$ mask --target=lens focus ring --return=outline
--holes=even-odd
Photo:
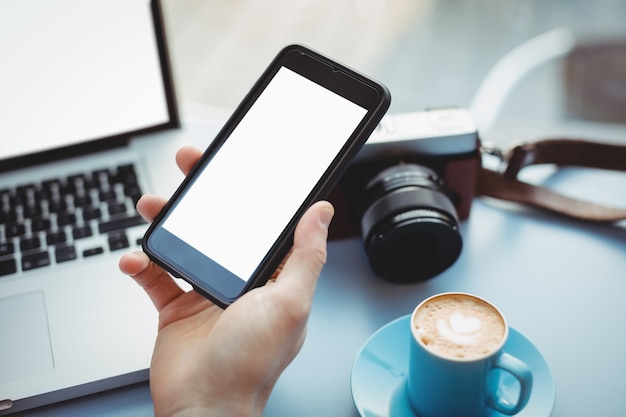
[[[433,171],[425,167],[410,164],[394,166],[380,173],[368,184],[369,204],[364,211],[361,219],[362,235],[366,251],[372,268],[378,275],[395,282],[414,282],[429,278],[443,271],[457,259],[461,251],[462,241],[458,228],[458,220],[455,208],[442,187],[441,182]]]

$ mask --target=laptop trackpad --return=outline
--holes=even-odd
[[[6,298],[0,299],[0,383],[37,374],[54,368],[44,293],[40,292],[31,292]]]

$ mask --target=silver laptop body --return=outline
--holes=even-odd
[[[159,0],[0,0],[0,415],[146,380],[157,326],[157,314],[145,293],[116,267],[122,253],[139,249],[145,226],[134,210],[134,204],[141,193],[168,194],[179,181],[172,154],[182,141],[166,47]]]

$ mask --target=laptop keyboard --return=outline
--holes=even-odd
[[[146,223],[135,210],[135,205],[142,193],[133,164],[127,164],[108,169],[101,169],[60,178],[52,178],[36,183],[23,184],[13,188],[0,188],[0,276],[6,276],[100,255],[109,252],[128,248],[141,242],[129,242],[127,229]]]

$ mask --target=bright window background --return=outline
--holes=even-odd
[[[601,39],[626,39],[626,0],[276,0],[164,0],[181,103],[200,103],[232,110],[262,70],[281,47],[288,43],[304,43],[385,83],[392,92],[391,112],[406,112],[451,105],[467,107],[488,71],[509,51],[536,36],[557,28],[569,28],[581,43]],[[558,65],[548,65],[538,69],[517,88],[501,117],[515,119],[551,119],[563,117],[562,75]],[[621,92],[626,96],[626,87],[621,86]]]

